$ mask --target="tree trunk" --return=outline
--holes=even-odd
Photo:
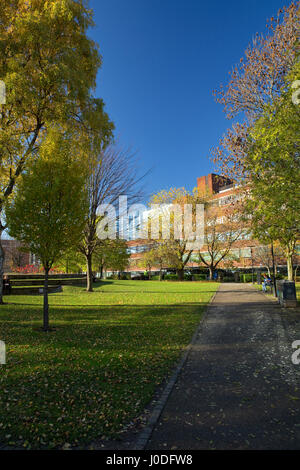
[[[177,272],[178,279],[179,281],[183,281],[184,279],[184,269],[178,269]]]
[[[87,289],[85,289],[89,292],[93,292],[92,279],[92,255],[90,252],[87,256],[86,254],[87,266]]]
[[[45,271],[44,282],[43,296],[44,294],[43,311],[43,329],[44,331],[48,331],[49,329],[49,314],[48,295],[48,281],[49,269],[48,267],[44,267]]]
[[[209,269],[209,280],[213,280],[214,270],[212,266],[210,266]]]
[[[103,279],[103,265],[101,265],[100,268],[100,279]]]
[[[159,281],[162,281],[162,272],[160,269],[159,274]]]
[[[151,270],[149,270],[148,273],[148,280],[151,280]]]
[[[4,252],[1,241],[2,230],[0,233],[0,304],[3,304],[3,277],[4,271],[3,273],[4,267],[4,256],[5,258]]]
[[[288,279],[289,281],[293,281],[294,280],[293,263],[293,253],[289,251],[287,253],[287,263]]]
[[[275,264],[274,247],[273,243],[272,241],[271,248],[272,261],[273,275],[273,292],[276,298],[278,296],[277,293],[277,286],[276,277]]]

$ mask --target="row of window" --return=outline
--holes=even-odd
[[[132,246],[127,248],[127,252],[131,254],[136,253],[141,253],[147,251],[149,248],[149,246],[145,245],[139,245],[137,246]]]

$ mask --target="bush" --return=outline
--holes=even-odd
[[[207,279],[207,278],[206,274],[194,274],[192,277],[194,281],[202,281]]]
[[[120,279],[123,280],[129,280],[131,279],[131,275],[127,273],[122,273]]]
[[[164,278],[166,280],[170,280],[175,281],[173,280],[178,280],[178,278],[177,274],[166,274]]]
[[[247,283],[253,282],[252,281],[252,273],[242,273],[244,274],[240,274],[240,282]],[[257,280],[257,275],[258,274],[254,273],[253,278],[256,283]]]

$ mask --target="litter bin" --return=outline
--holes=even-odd
[[[276,283],[277,287],[278,299],[280,304],[285,307],[296,307],[297,305],[295,282],[291,281],[281,280]]]

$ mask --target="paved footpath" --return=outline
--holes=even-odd
[[[300,311],[284,309],[250,285],[232,284],[222,284],[204,319],[202,328],[174,387],[148,444],[146,449],[191,449],[300,449],[300,365],[293,365],[291,358],[293,351],[292,342],[300,339]]]

